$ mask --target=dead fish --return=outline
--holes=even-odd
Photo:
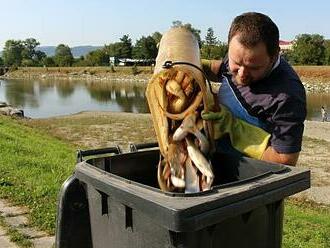
[[[195,165],[202,174],[208,177],[213,178],[214,178],[214,175],[212,171],[210,163],[207,160],[201,152],[189,138],[185,138],[185,139],[187,143],[187,148],[188,154],[190,158]]]
[[[197,172],[197,168],[194,166],[193,165],[190,158],[189,157],[186,161],[185,166],[185,193],[195,193],[200,191],[199,180],[199,178]]]
[[[198,128],[196,122],[196,118],[197,118],[195,113],[192,113],[187,116],[184,119],[181,124],[176,130],[173,135],[173,140],[176,141],[180,141],[184,139],[188,134],[189,133],[195,135],[199,142],[200,148],[203,154],[207,154],[209,152],[210,146],[209,142],[206,136],[202,134],[202,133]]]
[[[172,175],[171,176],[170,178],[173,185],[178,188],[185,188],[185,180]]]
[[[159,186],[162,191],[170,191],[173,189],[169,186],[168,186],[166,181],[167,181],[163,176],[163,171],[166,164],[166,161],[160,157],[159,163],[158,164],[157,173],[157,177]]]
[[[171,180],[174,186],[182,188],[182,183],[184,182],[183,177],[184,179],[184,164],[187,158],[187,154],[184,148],[184,146],[183,142],[177,142],[169,144],[167,155],[167,159],[169,163],[171,170],[170,168],[171,174]]]
[[[177,114],[173,114],[168,112],[161,106],[159,102],[158,101],[158,105],[162,111],[163,111],[165,116],[173,120],[183,120],[188,114],[193,112],[198,108],[201,103],[203,99],[203,95],[201,91],[199,91],[194,100],[190,106],[186,108],[183,112]]]

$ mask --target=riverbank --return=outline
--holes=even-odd
[[[115,67],[38,67],[20,67],[15,70],[11,70],[4,75],[0,77],[0,79],[51,79],[79,80],[96,81],[123,81],[148,82],[153,72],[153,67],[149,66],[129,67],[120,67]],[[330,66],[295,66],[294,68],[300,77],[307,92],[320,93],[330,93]]]
[[[0,79],[38,79],[45,80],[49,79],[62,80],[75,80],[98,81],[134,81],[147,82],[150,78],[153,71],[153,67],[140,66],[138,67],[20,67],[15,70],[11,70],[4,75],[0,76]]]

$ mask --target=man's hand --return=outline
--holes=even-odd
[[[261,159],[262,156],[268,145],[268,142],[270,138],[270,134],[258,127],[252,125],[244,121],[237,118],[233,117],[231,113],[225,106],[221,105],[220,108],[220,112],[205,112],[203,111],[201,115],[202,119],[206,120],[211,122],[213,126],[213,130],[214,134],[213,137],[215,140],[220,138],[225,135],[229,135],[231,144],[235,149],[248,156],[254,158]]]
[[[219,80],[218,75],[222,62],[222,60],[209,60],[203,59],[201,60],[202,68],[206,74],[209,80],[213,81],[214,82],[218,82]]]

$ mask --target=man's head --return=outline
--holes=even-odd
[[[278,57],[279,51],[279,31],[275,23],[267,16],[261,13],[249,12],[236,17],[232,23],[228,37],[229,51],[228,49],[229,67],[237,83],[243,85],[248,85],[265,77],[269,74]]]

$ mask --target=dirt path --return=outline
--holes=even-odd
[[[305,125],[303,146],[298,162],[297,166],[306,167],[311,169],[311,181],[312,187],[305,191],[295,195],[297,197],[323,204],[330,205],[330,122],[305,121]]]
[[[142,143],[156,141],[156,138],[153,129],[151,118],[149,114],[116,113],[108,112],[84,112],[78,114],[46,119],[39,119],[27,121],[27,124],[44,130],[52,135],[75,144],[80,147],[88,149],[118,145],[127,151],[129,143]],[[297,166],[310,168],[312,177],[312,188],[294,196],[319,203],[330,205],[330,122],[305,121],[305,127],[303,145],[299,160]]]

